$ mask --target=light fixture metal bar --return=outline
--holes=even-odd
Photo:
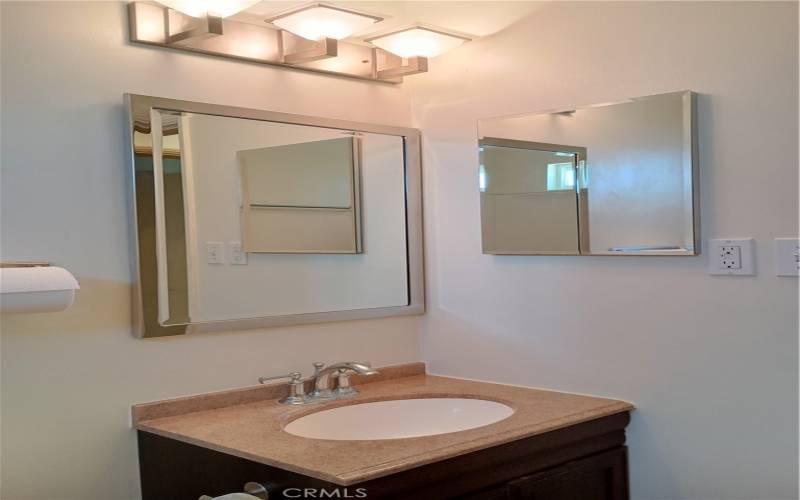
[[[181,42],[218,36],[223,34],[223,21],[221,17],[208,14],[201,18],[191,18],[188,29],[184,20],[189,17],[171,8],[164,8],[165,43],[169,44],[173,44]],[[177,32],[172,32],[176,25],[181,26]]]
[[[428,60],[426,57],[418,56],[408,58],[404,64],[380,70],[377,73],[377,77],[382,80],[400,77],[426,72],[428,71]]]
[[[331,38],[324,38],[324,39],[312,42],[313,46],[292,52],[283,54],[283,63],[294,65],[338,56],[338,40]],[[285,37],[282,45],[282,49],[287,48]]]

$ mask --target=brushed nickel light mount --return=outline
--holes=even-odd
[[[418,24],[358,41],[341,41],[383,19],[380,15],[322,2],[310,3],[274,14],[259,25],[226,17],[255,4],[253,0],[164,0],[157,3],[137,1],[128,5],[131,42],[253,62],[381,82],[401,83],[404,76],[428,71],[428,59],[472,38],[467,35]]]

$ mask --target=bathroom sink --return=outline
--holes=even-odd
[[[332,440],[375,440],[409,438],[456,432],[484,426],[500,421],[512,415],[515,411],[510,407],[501,403],[487,400],[463,398],[424,398],[380,401],[344,406],[321,411],[304,416],[289,423],[284,429],[288,433],[301,437]]]

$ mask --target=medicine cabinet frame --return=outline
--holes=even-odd
[[[585,181],[590,167],[587,156],[588,150],[584,147],[505,138],[482,135],[479,120],[477,130],[477,151],[486,146],[491,146],[543,151],[557,153],[561,152],[574,154],[575,188],[576,201],[578,248],[577,252],[519,251],[481,251],[487,255],[537,255],[598,256],[673,257],[689,257],[701,255],[700,196],[700,182],[698,136],[697,102],[698,94],[689,90],[680,91],[632,98],[625,100],[585,106],[510,115],[506,117],[491,117],[485,119],[490,120],[542,114],[558,115],[571,114],[580,109],[603,107],[662,96],[679,95],[683,97],[682,105],[684,120],[683,138],[684,148],[683,166],[691,169],[691,232],[692,248],[681,252],[665,250],[602,252],[592,252],[589,243],[591,225],[588,221],[588,205],[582,197],[581,189],[588,187]]]
[[[133,281],[132,306],[134,335],[141,338],[171,336],[197,332],[228,331],[406,315],[424,314],[424,284],[420,131],[416,129],[285,113],[132,94],[125,94],[124,99],[128,117],[128,160],[132,218],[134,222],[131,236],[133,244]],[[231,319],[164,325],[159,320],[159,301],[170,300],[164,286],[159,288],[158,244],[149,234],[158,232],[156,219],[157,191],[137,189],[137,178],[143,175],[136,170],[136,154],[147,154],[146,150],[138,152],[134,142],[134,133],[151,134],[154,112],[191,113],[351,131],[402,137],[404,162],[405,221],[408,300],[406,305],[334,311]],[[160,147],[150,149],[150,155],[158,154]],[[168,151],[161,151],[161,155],[167,157]]]

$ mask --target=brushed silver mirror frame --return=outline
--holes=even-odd
[[[132,94],[125,94],[124,98],[128,121],[128,162],[131,199],[130,204],[133,222],[131,234],[133,261],[132,277],[133,281],[132,305],[133,333],[137,338],[150,338],[179,335],[199,332],[228,331],[407,315],[417,315],[425,313],[424,292],[424,264],[422,206],[421,135],[419,129],[357,122],[269,111]],[[314,313],[269,316],[163,326],[158,319],[158,272],[155,265],[143,263],[142,256],[147,253],[155,263],[156,244],[141,234],[152,222],[144,217],[138,206],[155,208],[155,196],[137,188],[136,151],[133,134],[138,131],[149,133],[151,110],[194,113],[219,116],[398,136],[403,139],[405,167],[405,199],[408,295],[408,305]]]

